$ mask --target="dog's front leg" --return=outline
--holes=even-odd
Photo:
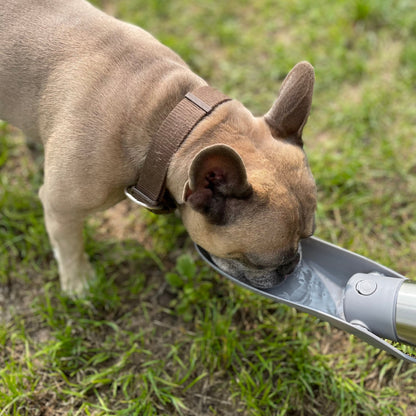
[[[86,287],[88,280],[94,276],[94,271],[84,250],[83,233],[83,227],[85,218],[85,214],[79,212],[67,211],[61,209],[57,209],[53,201],[53,195],[48,192],[47,188],[44,184],[39,191],[39,195],[43,205],[44,209],[45,222],[47,230],[59,268],[60,281],[62,290],[71,295],[76,295],[81,294]]]

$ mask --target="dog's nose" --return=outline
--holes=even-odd
[[[296,254],[291,258],[280,266],[279,266],[278,270],[280,274],[285,275],[291,274],[294,271],[300,260],[300,253],[296,251]]]

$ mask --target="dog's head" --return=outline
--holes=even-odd
[[[205,128],[205,138],[211,145],[202,148],[192,159],[182,200],[181,216],[192,239],[209,253],[220,268],[239,278],[244,278],[255,286],[264,288],[273,286],[294,270],[299,261],[299,242],[314,232],[314,217],[316,206],[316,187],[303,149],[302,132],[310,111],[314,80],[314,73],[311,64],[303,62],[294,67],[283,83],[278,98],[264,118],[255,118],[240,104],[234,102],[227,107],[228,114],[221,122],[215,121],[215,127]]]

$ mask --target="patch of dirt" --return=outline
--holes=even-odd
[[[110,239],[110,238],[119,241],[130,239],[135,240],[145,248],[149,250],[152,248],[151,240],[152,239],[147,230],[146,225],[143,220],[143,209],[137,207],[131,202],[127,200],[124,200],[105,211],[95,214],[90,220],[97,228],[96,238],[101,240]]]

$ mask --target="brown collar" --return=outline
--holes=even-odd
[[[166,177],[171,158],[198,123],[212,112],[219,105],[231,99],[219,91],[208,86],[204,86],[186,94],[185,96],[168,115],[162,123],[153,138],[138,180],[137,184],[127,187],[125,193],[128,198],[139,205],[159,214],[173,212],[177,204],[166,189]]]

